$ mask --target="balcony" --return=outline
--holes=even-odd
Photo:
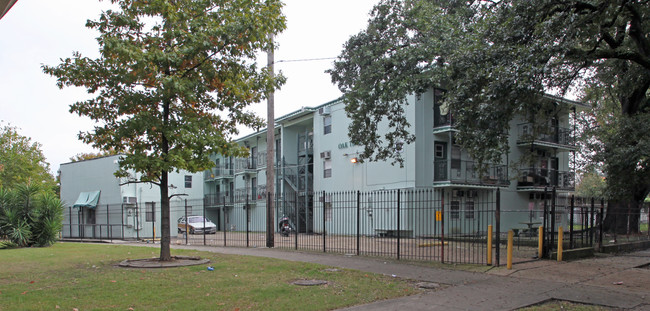
[[[568,171],[561,171],[549,169],[535,168],[525,168],[520,170],[520,174],[517,183],[517,189],[525,191],[542,191],[546,187],[550,188],[554,187],[558,190],[571,191],[575,191],[575,173]]]
[[[233,160],[234,172],[235,175],[244,174],[250,174],[257,173],[258,164],[258,160],[257,155],[246,158],[237,158]]]
[[[545,129],[545,132],[534,134],[535,128],[533,123],[523,123],[517,125],[518,136],[516,145],[528,147],[531,143],[538,146],[544,147],[557,148],[569,150],[576,150],[576,142],[573,131],[572,129],[568,128],[554,126],[550,126]]]
[[[207,181],[212,181],[222,179],[229,179],[234,177],[234,170],[227,165],[218,165],[208,170],[204,171],[204,180]]]
[[[226,191],[227,192],[221,192],[214,194],[210,194],[204,195],[204,204],[208,207],[214,207],[226,205],[227,206],[231,206],[234,202],[234,198],[230,192]]]
[[[463,185],[472,185],[498,187],[509,185],[507,165],[496,165],[492,164],[488,166],[484,174],[480,174],[477,163],[473,161],[450,160],[440,160],[434,162],[434,185],[446,185],[450,184]]]

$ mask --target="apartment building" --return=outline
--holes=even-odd
[[[511,120],[508,134],[510,150],[499,163],[489,164],[486,171],[479,172],[477,164],[455,141],[456,130],[452,112],[441,104],[443,90],[433,89],[425,93],[409,96],[405,112],[417,141],[410,144],[400,144],[395,147],[405,160],[403,167],[385,161],[360,163],[357,158],[362,149],[349,141],[348,132],[349,120],[345,114],[344,105],[339,99],[311,108],[304,108],[277,119],[275,127],[275,153],[276,190],[275,203],[276,219],[284,215],[297,219],[299,232],[316,233],[327,231],[327,209],[332,199],[331,192],[358,191],[371,194],[393,189],[432,189],[450,212],[451,217],[464,222],[479,222],[475,212],[487,206],[481,202],[493,202],[499,188],[502,210],[528,210],[528,213],[506,214],[502,216],[502,222],[529,227],[541,222],[545,188],[567,193],[573,192],[575,179],[571,164],[576,148],[571,119],[572,114],[587,107],[581,103],[546,95],[547,100],[555,103],[554,115],[547,127],[534,126],[532,117],[523,115]],[[236,140],[250,150],[248,158],[231,158],[214,155],[215,168],[205,172],[205,199],[208,217],[230,230],[240,230],[244,227],[250,230],[262,231],[266,229],[250,227],[264,225],[249,219],[264,217],[266,210],[266,156],[267,144],[265,131],[261,131]],[[426,215],[402,215],[400,226],[407,235],[418,235],[419,223],[431,223],[426,217],[435,217],[434,212]],[[365,206],[366,217],[374,217],[372,228],[364,228],[362,234],[370,235],[377,234],[377,230],[387,230],[383,222],[394,224],[394,215],[382,215],[383,220],[371,212],[373,206]],[[247,213],[231,213],[236,208],[246,209]]]

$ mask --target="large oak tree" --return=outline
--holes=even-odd
[[[58,87],[74,86],[83,87],[94,97],[71,105],[70,112],[89,117],[98,123],[93,130],[79,135],[82,140],[101,150],[114,150],[125,155],[120,162],[120,175],[126,175],[129,169],[141,173],[143,177],[137,182],[149,182],[160,186],[161,204],[161,243],[160,260],[170,260],[170,215],[168,183],[168,173],[176,170],[202,171],[214,165],[209,158],[209,154],[242,155],[245,151],[230,139],[238,133],[237,126],[255,127],[261,125],[261,119],[246,109],[250,104],[262,101],[268,93],[280,86],[285,79],[281,76],[273,77],[267,69],[256,66],[256,57],[259,52],[269,50],[273,44],[270,38],[285,28],[285,19],[282,13],[282,3],[277,0],[112,0],[117,9],[104,11],[97,20],[89,20],[86,26],[99,31],[98,41],[100,56],[94,60],[76,53],[56,66],[43,66],[45,72],[58,78]]]
[[[405,95],[420,93],[433,87],[447,89],[445,101],[454,112],[458,140],[479,163],[498,161],[507,149],[507,137],[501,133],[509,128],[508,122],[518,113],[534,114],[541,124],[552,109],[542,95],[549,92],[563,96],[572,91],[582,96],[585,86],[607,88],[622,115],[609,133],[619,133],[603,139],[604,147],[600,152],[612,197],[618,201],[632,202],[636,210],[650,190],[650,166],[647,152],[642,150],[649,140],[648,132],[638,131],[649,113],[650,61],[650,2],[639,0],[542,0],[520,1],[382,0],[374,9],[367,29],[349,39],[330,73],[333,80],[344,94],[348,115],[351,119],[350,138],[353,143],[366,146],[361,157],[373,160],[400,157],[390,148],[398,141],[411,142],[414,138],[406,129],[409,125],[404,116]],[[377,126],[382,120],[390,122],[391,128],[387,133],[378,133]],[[613,204],[609,210],[616,212],[618,204]]]

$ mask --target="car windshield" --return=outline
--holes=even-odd
[[[188,222],[191,223],[202,223],[204,220],[202,216],[194,216],[192,217],[188,217]],[[207,219],[205,219],[205,222],[209,222],[209,220]]]

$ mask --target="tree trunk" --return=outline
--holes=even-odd
[[[608,204],[606,214],[603,225],[603,231],[618,234],[636,234],[640,232],[640,207],[642,206],[642,202],[623,201],[609,201]]]
[[[170,201],[168,193],[168,172],[162,170],[161,175],[161,181],[160,185],[161,191],[161,236],[160,261],[171,261],[170,242]]]

